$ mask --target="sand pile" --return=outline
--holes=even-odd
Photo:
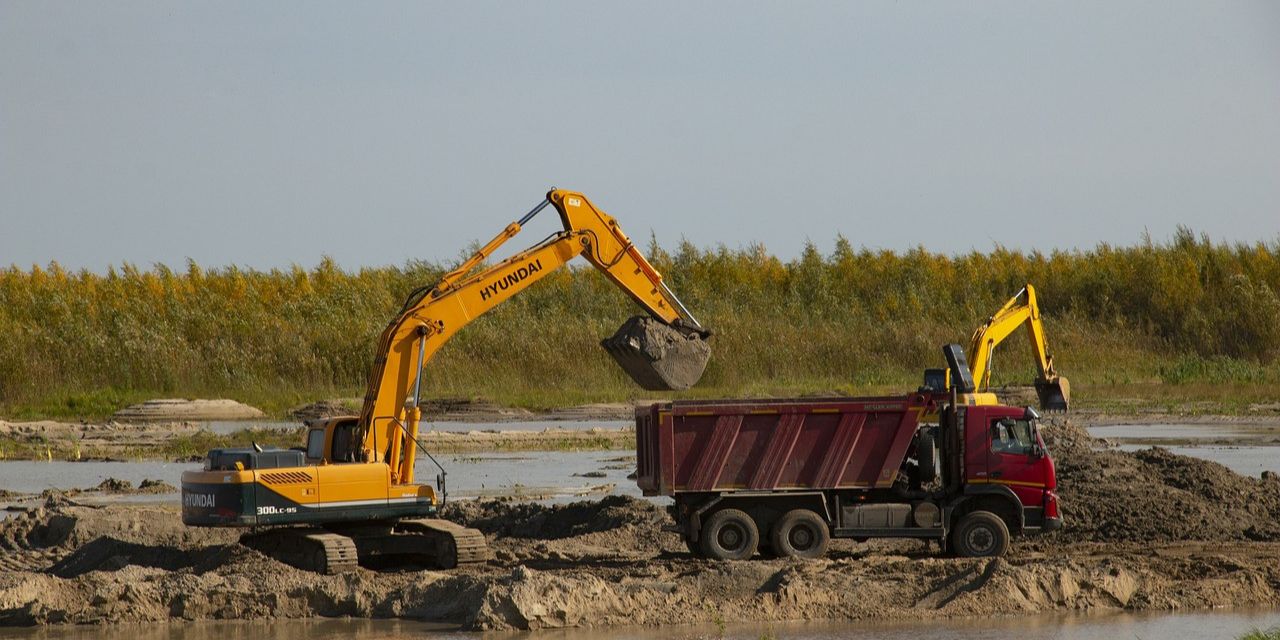
[[[1273,475],[1265,479],[1244,477],[1217,463],[1173,454],[1161,447],[1129,453],[1099,449],[1084,429],[1059,418],[1045,422],[1044,432],[1056,464],[1060,497],[1067,527],[1053,538],[1074,541],[1219,541],[1242,540],[1280,541],[1280,480]]]
[[[132,421],[212,420],[240,420],[264,418],[265,414],[258,409],[230,399],[153,399],[121,409],[113,415],[113,419],[127,422]]]

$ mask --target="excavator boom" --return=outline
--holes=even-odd
[[[1020,327],[1026,327],[1030,344],[1039,374],[1035,385],[1042,409],[1064,411],[1068,409],[1070,393],[1068,380],[1055,371],[1039,309],[1035,289],[1031,284],[1027,284],[1020,292],[1008,300],[986,323],[976,329],[972,337],[968,352],[971,358],[970,367],[978,392],[986,391],[990,384],[994,348]]]
[[[400,313],[382,333],[358,428],[369,461],[385,460],[391,467],[394,481],[412,483],[415,442],[420,417],[421,371],[437,350],[470,321],[519,293],[576,256],[582,256],[647,311],[648,317],[633,318],[602,344],[629,375],[646,389],[684,390],[698,381],[711,355],[705,339],[710,333],[702,328],[613,219],[579,193],[553,188],[539,205],[504,230],[436,284],[413,291]],[[559,212],[563,230],[495,265],[475,271],[494,252],[548,205]]]

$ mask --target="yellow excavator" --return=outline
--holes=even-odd
[[[999,404],[995,394],[989,391],[994,351],[997,346],[1019,328],[1025,325],[1039,374],[1034,383],[1041,409],[1052,411],[1068,411],[1070,399],[1069,381],[1055,371],[1037,301],[1036,289],[1029,284],[1007,301],[989,320],[974,331],[967,353],[972,360],[967,364],[971,379],[952,381],[947,369],[926,369],[924,386],[934,390],[950,390],[954,383],[966,404],[993,405]]]
[[[444,470],[419,441],[423,397],[422,370],[441,346],[472,320],[520,292],[576,256],[582,256],[649,313],[632,318],[601,344],[634,380],[647,389],[682,390],[698,382],[709,359],[708,332],[698,323],[613,219],[579,193],[552,188],[539,205],[505,229],[437,283],[414,290],[380,338],[361,414],[308,422],[303,447],[292,449],[235,448],[210,450],[202,470],[182,473],[182,519],[188,525],[250,528],[240,542],[297,567],[332,574],[362,565],[426,564],[446,568],[485,560],[489,553],[482,533],[435,517],[447,494]],[[484,266],[486,259],[548,205],[559,211],[563,230],[493,266]],[[435,487],[415,482],[415,464],[420,448],[440,470]]]

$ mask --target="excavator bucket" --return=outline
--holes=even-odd
[[[1041,410],[1054,411],[1067,412],[1070,400],[1070,386],[1068,380],[1061,376],[1054,376],[1053,378],[1037,380],[1035,386],[1040,403]]]
[[[710,348],[703,335],[697,332],[687,333],[647,316],[635,316],[626,321],[612,337],[602,340],[601,344],[629,376],[644,389],[656,391],[683,390],[690,388],[700,380],[710,357]]]

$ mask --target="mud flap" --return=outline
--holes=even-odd
[[[1041,409],[1049,411],[1067,412],[1070,401],[1070,387],[1067,379],[1059,375],[1049,380],[1036,380],[1035,385]]]
[[[700,380],[710,357],[710,348],[703,335],[693,331],[687,333],[647,316],[635,316],[626,321],[615,334],[601,342],[604,348],[633,380],[646,390],[661,391],[688,389]]]

